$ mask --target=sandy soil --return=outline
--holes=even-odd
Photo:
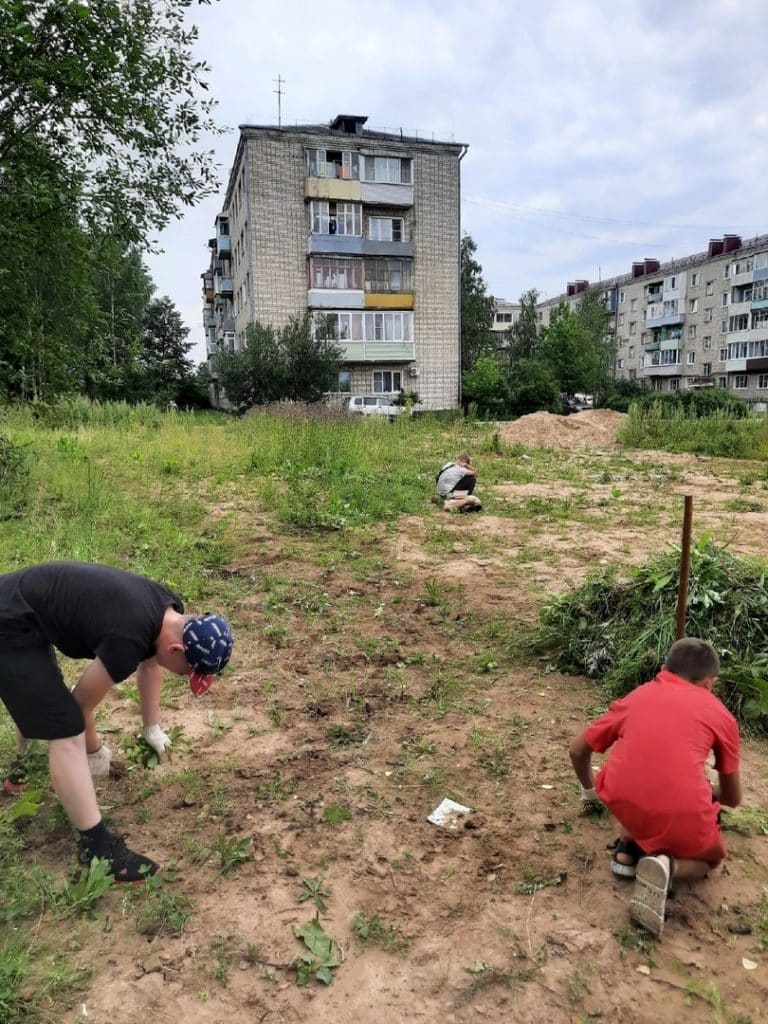
[[[602,562],[638,562],[673,538],[674,496],[693,486],[700,497],[696,523],[729,534],[739,549],[768,556],[765,513],[734,515],[723,506],[737,491],[733,465],[668,456],[687,478],[668,486],[669,517],[636,526],[633,518],[659,504],[659,486],[651,479],[626,482],[627,499],[613,522],[605,523],[604,506],[615,484],[596,484],[578,522],[495,515],[450,516],[436,509],[372,533],[363,554],[381,558],[360,574],[352,561],[319,562],[308,542],[281,548],[251,509],[243,509],[241,556],[228,570],[242,580],[242,597],[232,612],[239,638],[234,672],[201,702],[180,695],[166,722],[183,725],[186,741],[154,776],[139,769],[109,783],[101,798],[137,847],[178,868],[172,889],[196,899],[198,910],[180,937],[143,937],[118,891],[106,896],[109,925],[72,953],[94,966],[92,990],[63,1019],[70,1024],[144,1024],[148,1020],[240,1024],[312,1021],[316,1024],[501,1021],[537,1024],[598,1020],[643,1024],[715,1021],[758,1024],[768,1004],[768,957],[756,929],[768,882],[767,838],[730,832],[728,866],[694,889],[680,887],[662,943],[653,944],[628,927],[629,884],[612,878],[605,847],[615,834],[609,820],[582,816],[567,756],[568,740],[595,711],[601,697],[586,680],[490,660],[482,631],[499,616],[507,629],[532,621],[543,594],[571,586]],[[299,988],[288,965],[302,950],[292,930],[313,918],[312,902],[299,902],[303,879],[321,876],[330,894],[320,920],[344,953],[331,985]],[[195,864],[194,850],[223,836],[252,836],[253,860],[228,875],[219,874],[216,857]],[[745,743],[746,805],[768,808],[768,778],[764,743]],[[475,809],[465,828],[452,835],[426,822],[427,815],[448,794]],[[497,503],[564,497],[559,483],[498,487]],[[378,916],[390,928],[389,945],[356,937],[349,925],[358,912]],[[115,698],[110,725],[129,732],[136,726],[136,707]],[[69,837],[62,832],[42,843],[37,855],[53,863],[68,853]],[[277,594],[267,573],[302,583],[300,598]],[[273,631],[277,596],[285,607],[286,635]],[[334,825],[325,820],[332,805],[344,805],[350,816]],[[453,661],[472,656],[479,668],[453,672]],[[221,514],[239,514],[236,499]]]

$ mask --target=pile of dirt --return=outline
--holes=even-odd
[[[569,416],[556,415],[546,412],[539,412],[523,416],[518,420],[501,427],[500,434],[504,441],[542,448],[563,449],[605,448],[616,444],[619,430],[627,415],[607,409],[585,410]]]

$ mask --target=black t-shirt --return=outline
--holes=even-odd
[[[166,609],[170,606],[182,614],[184,607],[179,597],[163,584],[116,568],[91,563],[58,562],[34,566],[0,577],[0,658],[3,646],[19,647],[43,643],[52,645],[70,658],[100,658],[114,682],[121,682],[135,671],[140,662],[153,656]]]

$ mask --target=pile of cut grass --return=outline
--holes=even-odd
[[[675,637],[679,550],[673,549],[630,571],[629,578],[620,579],[615,568],[591,577],[574,592],[552,599],[542,610],[540,624],[531,642],[535,650],[548,652],[559,671],[601,679],[610,697],[620,697],[657,674]],[[765,586],[768,564],[738,557],[704,539],[693,545],[686,632],[713,643],[721,658],[719,694],[735,715],[758,731],[768,732],[768,597]]]

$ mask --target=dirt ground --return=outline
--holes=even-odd
[[[571,587],[599,564],[640,562],[675,537],[682,492],[697,494],[696,529],[710,528],[737,550],[768,556],[767,513],[729,511],[744,465],[646,453],[627,457],[611,482],[593,484],[577,519],[510,515],[506,503],[559,502],[584,490],[561,482],[498,485],[489,514],[454,517],[435,509],[371,531],[346,550],[297,537],[273,537],[269,523],[233,501],[217,511],[240,525],[240,557],[226,570],[240,581],[240,599],[231,612],[238,639],[233,671],[201,701],[178,692],[164,720],[185,730],[173,761],[151,774],[138,768],[110,782],[100,796],[135,847],[176,868],[174,890],[196,899],[197,909],[180,937],[140,935],[127,897],[114,890],[105,897],[107,924],[73,943],[73,954],[95,966],[92,987],[64,1019],[68,1024],[132,1024],[170,1020],[217,1024],[419,1021],[464,1024],[471,1021],[560,1022],[741,1022],[763,1020],[768,994],[768,838],[747,828],[726,833],[731,854],[725,867],[694,888],[680,887],[661,943],[654,943],[628,925],[631,884],[612,878],[606,846],[615,833],[608,819],[583,816],[567,755],[568,740],[602,705],[594,684],[508,658],[509,638],[533,619],[544,595]],[[298,987],[290,964],[303,948],[292,932],[316,913],[301,880],[322,878],[328,896],[319,920],[344,957],[330,984]],[[765,743],[745,742],[746,807],[768,808],[768,772]],[[222,876],[215,856],[200,864],[195,852],[225,836],[252,837],[252,860]],[[454,834],[428,823],[427,816],[446,795],[474,809]],[[136,706],[115,696],[110,707],[110,727],[128,732],[136,728]],[[36,852],[52,864],[69,851],[70,838],[63,832]],[[649,462],[674,469],[664,485],[630,468]],[[381,922],[378,934],[361,937],[350,926],[360,912]]]

